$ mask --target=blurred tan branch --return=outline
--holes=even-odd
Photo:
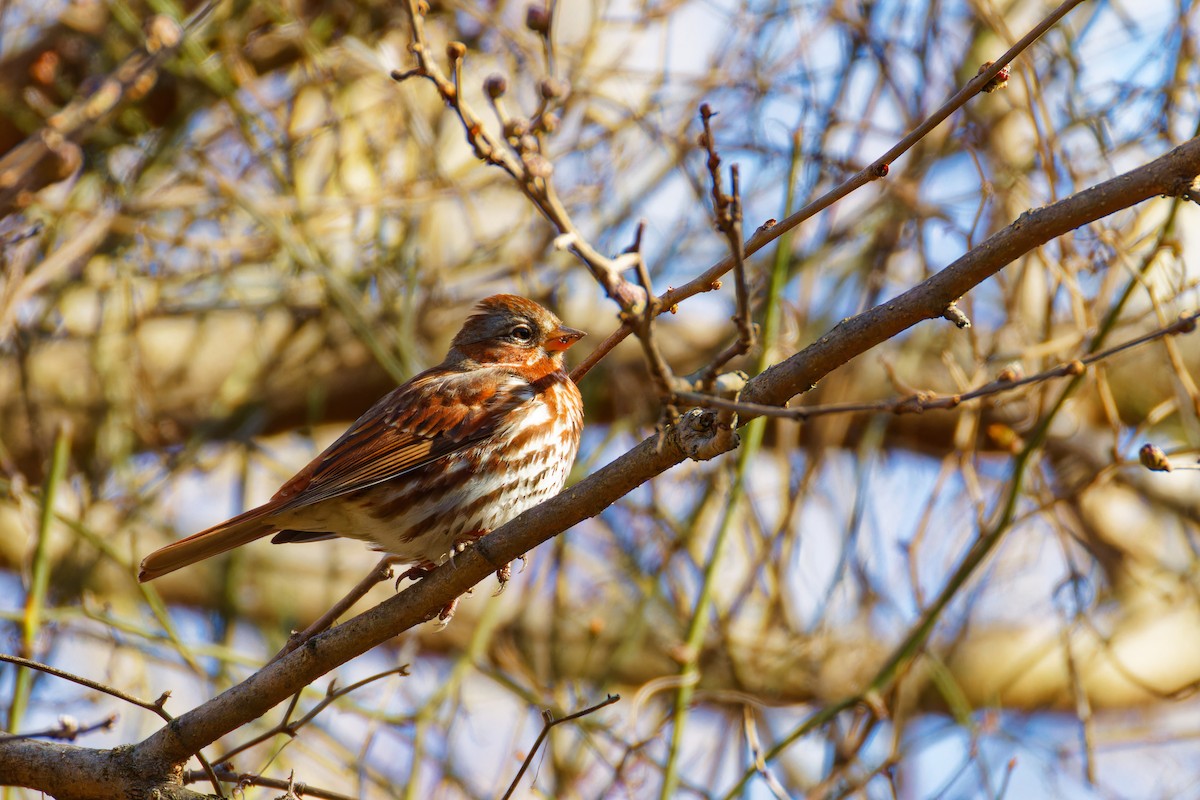
[[[468,590],[497,569],[581,521],[594,516],[638,486],[697,453],[712,457],[704,443],[716,434],[711,412],[693,412],[662,436],[651,437],[569,489],[502,526],[447,565],[378,606],[334,628],[177,719],[121,756],[133,763],[158,766],[165,774],[212,742],[256,718],[321,675],[424,621],[434,611]],[[1137,169],[1021,218],[941,272],[897,298],[842,323],[819,341],[773,368],[749,380],[744,394],[756,401],[785,402],[841,364],[921,320],[940,318],[945,307],[1028,249],[1087,222],[1157,195],[1178,195],[1200,174],[1200,137]],[[83,748],[67,749],[60,745],[53,752],[59,764],[81,758],[80,768],[92,762],[96,754]],[[0,745],[0,765],[12,758],[34,758],[28,751],[14,752]],[[1174,693],[1198,680],[1193,676],[1168,689]],[[45,764],[47,756],[39,755],[36,763]]]
[[[47,185],[67,178],[82,165],[82,156],[78,145],[92,130],[109,118],[124,104],[144,96],[154,86],[160,66],[183,45],[186,36],[194,35],[209,17],[218,0],[213,0],[195,12],[183,26],[166,16],[158,14],[147,22],[144,48],[133,53],[108,76],[98,82],[95,89],[87,96],[76,99],[48,119],[45,127],[0,157],[0,218],[28,202],[23,198]]]
[[[996,380],[971,390],[950,395],[940,395],[935,392],[923,392],[907,396],[872,402],[850,402],[793,408],[731,400],[697,392],[679,392],[678,397],[701,407],[727,410],[750,416],[764,416],[801,421],[828,414],[865,413],[919,414],[931,410],[952,410],[964,403],[1054,379],[1082,374],[1086,367],[1105,361],[1122,352],[1170,336],[1190,334],[1195,331],[1200,311],[1193,311],[1183,315],[1173,323],[1112,347],[1028,376],[1019,376],[1006,369]]]

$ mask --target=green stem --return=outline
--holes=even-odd
[[[1024,447],[1014,460],[1008,490],[994,522],[971,546],[941,592],[863,692],[843,699],[815,713],[788,735],[763,754],[764,764],[776,758],[796,741],[831,721],[841,712],[853,707],[867,697],[877,697],[889,691],[902,673],[918,655],[944,610],[1012,526],[1028,466],[1047,438],[1051,424],[1068,400],[1083,383],[1085,372],[1073,377],[1027,439]],[[1121,312],[1137,287],[1143,285],[1145,274],[1152,268],[1155,257],[1173,231],[1180,200],[1175,198],[1155,244],[1146,257],[1137,274],[1129,282],[1116,302],[1110,307],[1088,347],[1089,354],[1098,351],[1116,326]],[[731,800],[743,791],[756,772],[753,766],[745,772],[739,781],[725,796],[725,800]]]
[[[54,521],[54,505],[58,487],[65,477],[70,451],[70,435],[65,427],[60,429],[56,440],[48,475],[43,486],[39,525],[31,565],[30,587],[26,599],[22,622],[20,652],[24,657],[33,658],[36,654],[36,639],[41,627],[48,588],[50,571],[49,544],[51,526]],[[10,733],[17,733],[29,699],[34,672],[26,667],[19,667],[16,676],[12,701],[10,705],[7,728]]]
[[[725,545],[744,491],[744,481],[747,468],[760,450],[767,419],[761,416],[748,424],[744,433],[727,504],[711,546],[695,608],[686,633],[684,652],[685,658],[679,673],[680,681],[674,700],[672,736],[660,794],[661,800],[669,800],[678,789],[680,752],[691,703],[699,677],[699,657],[703,648],[713,601],[713,589],[725,549]],[[763,346],[756,372],[761,372],[768,366],[772,356],[770,346],[778,332],[780,315],[779,300],[786,284],[791,252],[791,234],[786,234],[777,241],[761,331]],[[793,145],[785,196],[785,216],[791,213],[800,158],[800,138],[798,133],[793,135]]]

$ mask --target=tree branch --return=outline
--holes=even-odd
[[[653,436],[571,488],[498,528],[460,556],[394,597],[318,637],[205,704],[181,716],[136,747],[137,752],[161,764],[178,764],[210,743],[259,716],[319,676],[433,616],[437,610],[509,562],[583,520],[595,516],[629,492],[687,458],[716,456],[706,448],[715,430],[712,412],[693,411],[663,436]],[[1023,253],[1073,229],[1151,197],[1183,193],[1200,172],[1200,139],[1194,139],[1144,166],[1047,207],[1028,213],[941,272],[899,297],[842,322],[814,344],[749,381],[743,394],[748,401],[780,404],[807,389],[838,366],[922,320],[939,318],[946,306]]]

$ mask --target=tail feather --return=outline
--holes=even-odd
[[[268,507],[260,507],[249,511],[220,524],[163,547],[146,556],[141,563],[138,578],[140,582],[149,581],[184,567],[251,542],[277,531],[278,527],[263,521],[272,510]]]

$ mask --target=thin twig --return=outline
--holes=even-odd
[[[1030,376],[1021,377],[1007,371],[994,381],[967,392],[948,395],[939,395],[933,392],[921,392],[903,397],[870,402],[853,402],[819,405],[800,408],[787,408],[764,404],[730,400],[712,395],[694,392],[677,392],[678,398],[705,407],[731,411],[751,416],[764,416],[801,421],[820,416],[849,413],[921,413],[931,410],[952,410],[965,402],[1057,378],[1081,375],[1087,367],[1127,350],[1169,336],[1191,333],[1195,330],[1200,311],[1193,311],[1183,315],[1173,323],[1115,346],[1054,367]]]
[[[467,140],[478,158],[507,172],[522,192],[560,233],[557,240],[583,263],[610,297],[626,312],[639,308],[646,299],[637,286],[623,277],[621,263],[602,254],[584,238],[558,196],[551,180],[553,166],[542,153],[539,135],[553,129],[549,114],[539,113],[536,124],[514,118],[503,124],[503,138],[497,138],[463,99],[461,90],[462,68],[465,45],[452,41],[447,48],[455,73],[455,81],[449,80],[433,59],[424,29],[424,10],[419,0],[409,0],[404,4],[410,21],[413,40],[409,48],[418,61],[416,69],[392,72],[391,77],[399,83],[413,77],[425,78],[434,84],[445,103],[454,111],[463,126]],[[495,111],[496,102],[506,89],[503,79],[492,77],[485,82],[485,90]],[[549,85],[542,93],[544,97],[557,94]]]
[[[732,359],[745,354],[754,346],[756,339],[754,328],[750,315],[744,251],[739,173],[737,165],[731,165],[731,194],[726,199],[725,219],[718,224],[725,234],[734,257],[734,278],[737,307],[733,320],[737,333],[735,341],[717,355],[701,374],[697,387],[702,391],[710,391],[722,367]]]
[[[36,670],[108,695],[157,714],[165,721],[170,722],[173,718],[162,706],[170,693],[165,693],[153,702],[141,699],[104,684],[56,668],[33,660],[11,655],[0,653],[0,661]]]
[[[389,579],[392,574],[392,566],[396,561],[396,557],[388,555],[381,559],[370,572],[344,596],[320,617],[301,632],[292,634],[285,646],[267,663],[273,663],[298,648],[313,637],[331,627],[334,622],[345,613],[377,584]]]
[[[592,706],[562,718],[554,719],[548,710],[543,712],[545,723],[534,744],[515,777],[502,797],[502,800],[507,800],[511,798],[519,782],[529,767],[539,748],[551,729],[560,724],[578,719],[620,701],[620,695],[608,695],[606,699]]]
[[[727,239],[733,262],[736,302],[736,312],[733,318],[737,332],[736,340],[713,359],[712,363],[702,371],[696,387],[701,391],[709,392],[721,368],[732,359],[747,352],[753,347],[755,339],[754,329],[750,318],[749,301],[745,265],[745,243],[743,239],[743,217],[740,190],[740,175],[738,165],[730,165],[731,192],[727,194],[723,191],[720,170],[721,162],[711,124],[712,117],[716,115],[706,103],[701,105],[700,112],[703,128],[701,143],[708,155],[706,162],[711,178],[711,189],[715,225]]]
[[[658,313],[651,279],[641,252],[641,243],[645,225],[642,221],[636,230],[634,241],[625,252],[634,262],[635,272],[648,300],[642,309],[624,313],[625,318],[636,325],[635,333],[643,349],[649,371],[664,407],[664,414],[672,424],[678,417],[675,398],[676,378],[657,345],[654,334],[654,320]]]
[[[754,765],[755,770],[762,776],[772,794],[779,800],[787,800],[788,794],[782,785],[771,771],[762,756],[762,749],[758,735],[753,707],[749,705],[743,705],[743,727],[747,743]]]
[[[156,714],[166,722],[171,722],[175,719],[163,706],[170,696],[170,692],[165,692],[153,702],[146,701],[104,684],[56,668],[33,660],[0,653],[0,661],[39,671],[77,684],[111,696]],[[215,791],[221,796],[219,782],[211,764],[198,750],[194,754],[201,764],[203,773],[213,785]]]
[[[323,800],[354,800],[351,796],[338,793],[330,790],[313,787],[301,782],[296,782],[292,779],[286,780],[265,777],[251,773],[241,773],[225,768],[219,768],[215,774],[222,781],[247,786],[258,786],[289,791],[292,795],[319,798]],[[196,771],[186,771],[183,775],[184,784],[194,781],[199,777]]]
[[[1065,0],[988,68],[970,80],[938,109],[875,161],[830,191],[774,225],[763,225],[744,243],[744,257],[751,256],[776,239],[860,188],[887,175],[891,164],[977,94],[1018,56],[1084,0]],[[674,310],[677,304],[693,296],[719,288],[719,279],[735,266],[731,255],[720,261],[692,280],[679,287],[670,289],[659,298],[661,311]],[[623,324],[598,345],[596,358],[591,353],[571,374],[577,383],[603,356],[633,332],[630,326]]]
[[[331,681],[326,691],[326,695],[303,716],[293,722],[288,721],[298,702],[301,693],[295,694],[282,720],[270,730],[264,732],[222,754],[217,763],[226,763],[237,755],[254,746],[281,734],[295,736],[301,728],[310,722],[335,701],[371,683],[393,675],[409,676],[409,665],[405,664],[373,675],[342,688],[336,688],[336,681]]]
[[[110,730],[118,718],[116,714],[111,714],[98,722],[88,725],[80,726],[74,718],[66,715],[60,716],[58,725],[44,730],[17,734],[0,734],[0,743],[8,741],[39,738],[45,738],[66,741],[74,741],[79,737],[98,730]]]
[[[21,229],[14,230],[0,236],[0,252],[14,245],[34,237],[41,233],[45,224],[41,220],[36,220]]]

